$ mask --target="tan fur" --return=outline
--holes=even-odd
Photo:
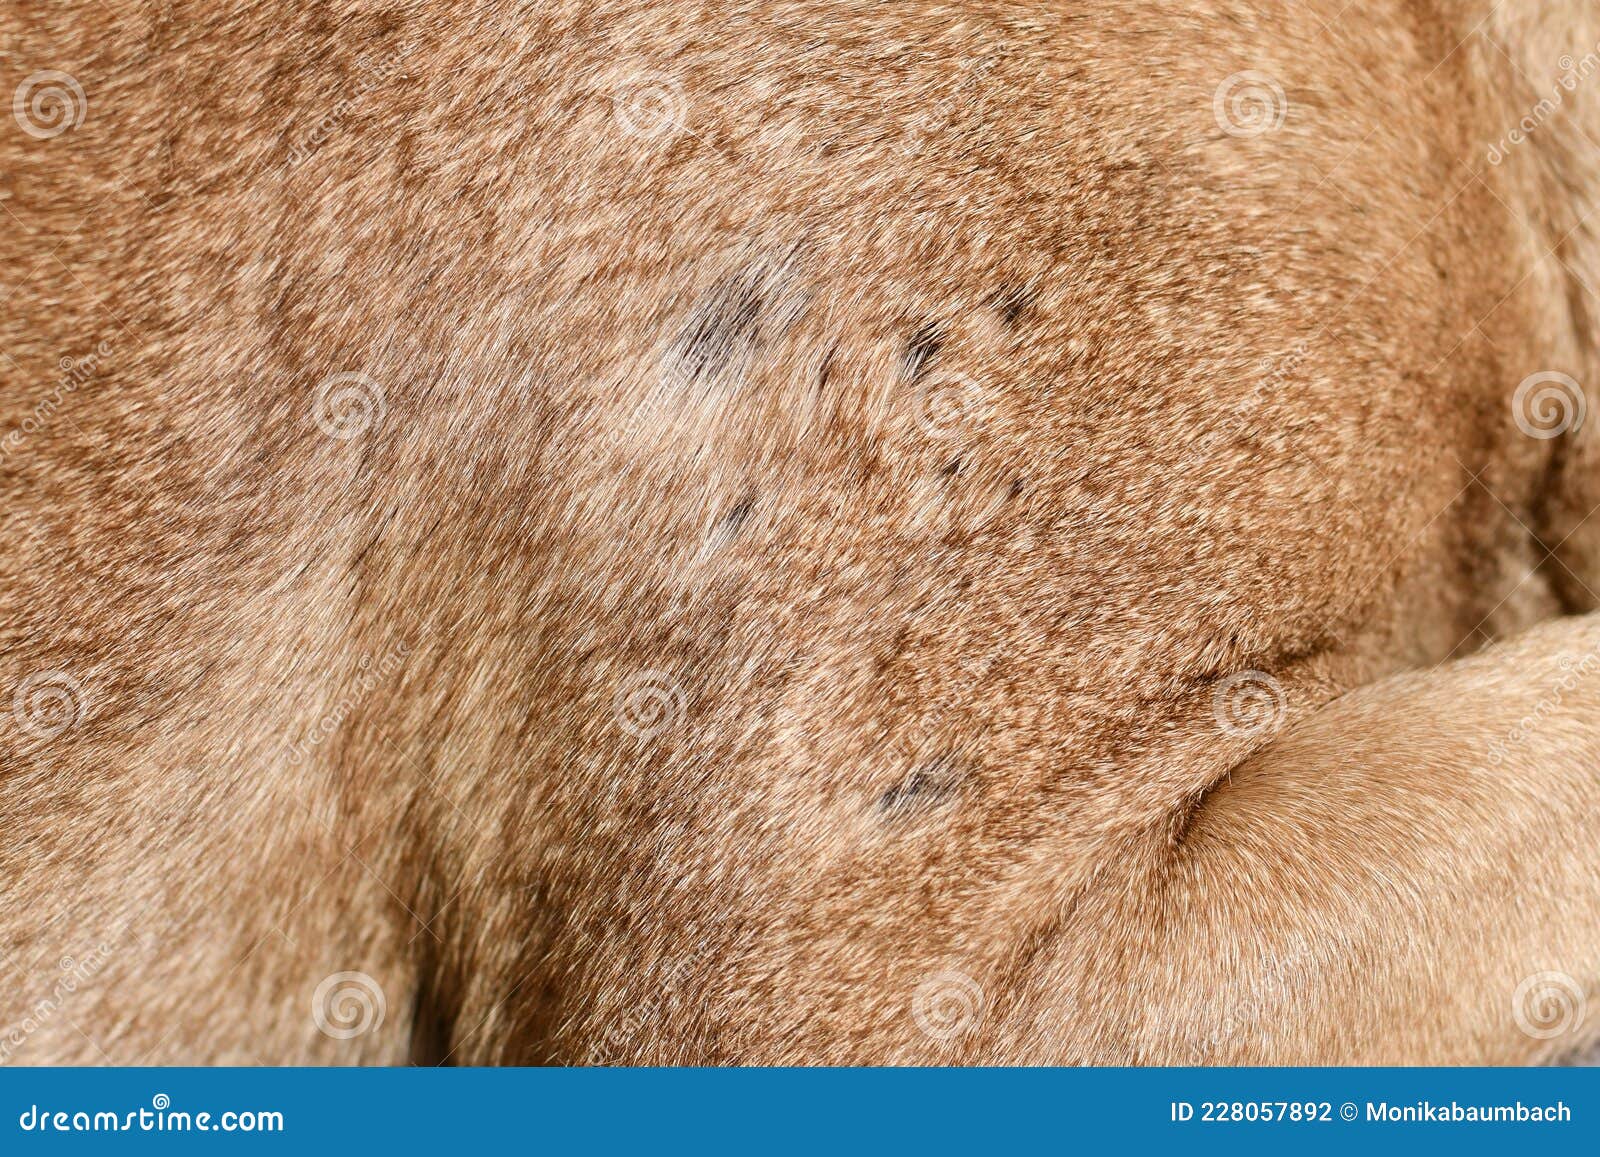
[[[1596,394],[1598,75],[1491,163],[1490,151],[1600,38],[1591,3],[872,2],[428,4],[0,4],[5,92],[45,69],[82,84],[83,122],[50,137],[0,130],[0,526],[0,960],[4,1058],[24,1062],[1526,1062],[1578,1051],[1600,1034],[1593,1016],[1552,1037],[1518,1023],[1529,977],[1559,972],[1585,993],[1600,983],[1600,669],[1598,423],[1546,440],[1519,431],[1511,399],[1530,374],[1562,371]],[[1274,78],[1283,123],[1253,136],[1225,131],[1218,89],[1239,72]],[[359,972],[383,995],[383,1022],[329,1035],[326,981]],[[365,429],[334,438],[316,420],[334,374],[367,405]]]

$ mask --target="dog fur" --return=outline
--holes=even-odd
[[[1513,420],[1513,390],[1536,372],[1596,383],[1598,76],[1506,138],[1600,38],[1594,4],[1505,0],[1130,3],[993,0],[640,2],[1,4],[6,90],[43,69],[77,78],[88,112],[58,136],[1,131],[0,685],[19,725],[0,727],[0,1012],[7,1058],[26,1063],[1423,1063],[1548,1061],[1595,1043],[1594,1017],[1555,1038],[1524,1030],[1516,1004],[1528,978],[1558,972],[1586,993],[1600,982],[1600,651],[1600,468],[1592,426],[1531,438]],[[1244,71],[1282,86],[1274,131],[1227,132],[1215,96]],[[315,1015],[327,979],[355,972],[373,982],[384,1015],[347,1037]],[[365,399],[361,430],[316,420],[335,374]],[[65,727],[22,725],[43,677],[65,696]],[[1227,724],[1228,694],[1253,690],[1265,724]]]

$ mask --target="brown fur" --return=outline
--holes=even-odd
[[[1537,371],[1595,384],[1597,76],[1493,164],[1487,152],[1600,37],[1593,4],[1471,0],[1285,3],[872,2],[428,4],[1,4],[5,90],[48,68],[82,83],[83,123],[47,138],[0,131],[0,419],[9,435],[0,462],[0,690],[15,707],[0,729],[0,1011],[20,1062],[1518,1062],[1590,1045],[1594,1017],[1553,1038],[1518,1026],[1518,994],[1542,971],[1600,984],[1600,618],[1596,426],[1534,439],[1513,422],[1512,391]],[[349,1038],[318,1028],[326,978],[359,971],[383,992],[384,1020]],[[1282,125],[1254,136],[1224,131],[1215,96],[1242,71],[1280,84]],[[379,410],[334,438],[315,420],[331,374]],[[1224,726],[1233,693],[1264,692],[1267,718]]]

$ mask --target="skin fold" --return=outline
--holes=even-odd
[[[1582,1054],[1600,1033],[1588,1001],[1600,977],[1600,471],[1594,435],[1600,68],[1600,12],[1592,3],[1376,0],[1372,3],[726,2],[0,4],[0,88],[15,97],[0,153],[0,1059],[17,1063],[1530,1063]]]

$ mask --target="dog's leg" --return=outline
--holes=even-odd
[[[1329,1063],[1516,1063],[1549,1058],[1594,1042],[1600,1018],[1587,1014],[1600,972],[1600,616],[1548,624],[1478,657],[1371,685],[1337,700],[1290,730],[1213,790],[1170,846],[1154,851],[1136,884],[1113,868],[1075,912],[1054,966],[1039,970],[1032,983],[1032,1011],[1003,1045],[1008,1056],[1168,1062]]]

